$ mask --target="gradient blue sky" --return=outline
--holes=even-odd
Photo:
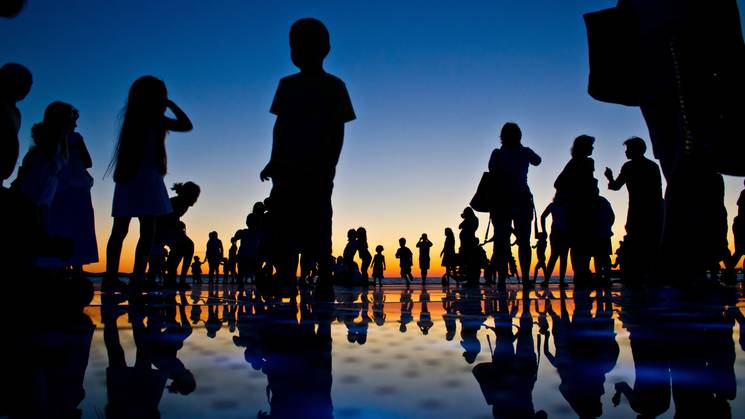
[[[334,250],[340,253],[348,227],[367,226],[371,245],[384,244],[392,273],[397,237],[405,236],[413,244],[422,232],[428,232],[439,254],[444,226],[458,227],[460,212],[471,198],[504,122],[515,121],[523,127],[524,143],[543,157],[545,163],[529,172],[538,212],[551,200],[553,180],[567,161],[572,138],[584,133],[596,136],[596,177],[601,178],[605,165],[617,171],[625,159],[621,142],[630,135],[649,136],[638,109],[594,102],[585,92],[588,72],[586,36],[581,14],[615,5],[615,0],[457,1],[218,1],[64,0],[30,0],[26,10],[14,20],[0,20],[2,60],[26,64],[34,74],[34,90],[20,106],[23,115],[22,152],[30,145],[30,128],[50,101],[65,100],[80,109],[79,132],[84,136],[94,159],[94,203],[101,256],[109,233],[113,179],[103,177],[115,143],[121,111],[132,80],[149,73],[165,80],[172,98],[190,115],[196,128],[191,133],[168,136],[169,171],[166,183],[191,180],[202,186],[202,197],[184,219],[200,253],[210,230],[217,230],[225,243],[242,222],[252,203],[268,195],[271,184],[259,182],[258,174],[268,158],[274,118],[268,111],[279,78],[296,71],[289,58],[288,29],[297,18],[312,16],[325,22],[331,33],[332,49],[325,68],[346,81],[358,118],[348,126],[334,191]],[[615,241],[623,236],[626,211],[626,193],[600,189],[616,209]],[[732,219],[742,182],[731,177],[727,181],[727,209]],[[124,250],[131,253],[137,234],[134,222]],[[122,271],[131,269],[131,257],[123,255]],[[483,235],[487,217],[483,216],[479,235]]]

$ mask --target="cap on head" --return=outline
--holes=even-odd
[[[292,26],[289,33],[292,60],[295,65],[302,70],[309,69],[320,68],[324,59],[328,54],[330,50],[330,38],[329,33],[326,27],[320,20],[313,18],[303,18],[295,22]]]

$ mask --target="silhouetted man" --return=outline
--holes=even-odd
[[[651,263],[656,260],[662,228],[663,207],[661,177],[659,167],[656,163],[645,157],[646,147],[645,141],[637,137],[632,137],[625,141],[626,155],[629,160],[623,165],[618,177],[614,179],[611,169],[606,168],[605,176],[608,180],[608,189],[618,191],[625,185],[628,191],[629,201],[626,229],[625,252],[627,266],[631,266],[636,273],[647,273]]]
[[[318,263],[320,282],[330,283],[331,230],[332,210],[331,198],[336,167],[344,139],[344,124],[356,118],[345,84],[338,78],[323,71],[323,61],[330,50],[329,34],[322,22],[311,18],[303,18],[294,23],[290,31],[291,60],[301,71],[280,80],[270,112],[277,116],[274,129],[271,159],[260,175],[262,181],[272,179],[273,185],[271,196],[274,215],[270,233],[276,245],[272,251],[276,262],[278,276],[283,280],[294,280],[298,252]]]
[[[721,122],[721,110],[732,105],[717,95],[733,87],[725,84],[742,77],[738,64],[742,59],[744,49],[737,5],[735,0],[621,0],[619,7],[628,8],[637,19],[640,40],[638,50],[641,70],[640,105],[649,130],[655,157],[659,159],[667,184],[665,199],[665,222],[662,240],[662,262],[666,269],[679,268],[676,277],[701,278],[705,270],[723,258],[726,251],[726,210],[723,204],[724,186],[715,161],[709,160],[705,154],[710,142],[720,136],[725,141],[739,141]],[[731,98],[737,102],[743,98]]]

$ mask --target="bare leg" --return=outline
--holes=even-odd
[[[148,256],[153,243],[156,224],[156,218],[153,216],[145,216],[143,217],[139,217],[140,229],[140,236],[136,248],[133,273],[134,278],[142,278],[144,277]]]
[[[128,217],[114,217],[114,221],[112,226],[112,230],[107,244],[106,257],[107,255],[106,270],[107,276],[115,279],[118,275],[121,253],[123,242],[128,232],[129,224],[132,218]]]

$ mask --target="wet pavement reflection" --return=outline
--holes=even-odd
[[[517,288],[430,288],[393,286],[350,289],[337,287],[335,301],[318,302],[306,291],[290,297],[267,297],[252,289],[220,284],[173,294],[151,293],[129,299],[96,293],[92,303],[81,310],[69,304],[46,302],[46,307],[22,306],[34,321],[18,321],[24,310],[6,313],[15,345],[4,345],[3,356],[7,371],[2,412],[12,417],[87,418],[201,418],[205,417],[340,418],[396,417],[413,418],[680,417],[713,418],[742,417],[745,413],[744,397],[738,397],[739,378],[745,373],[745,337],[740,333],[745,305],[742,288],[694,289],[628,289],[618,285],[606,288],[540,289],[526,293]]]

